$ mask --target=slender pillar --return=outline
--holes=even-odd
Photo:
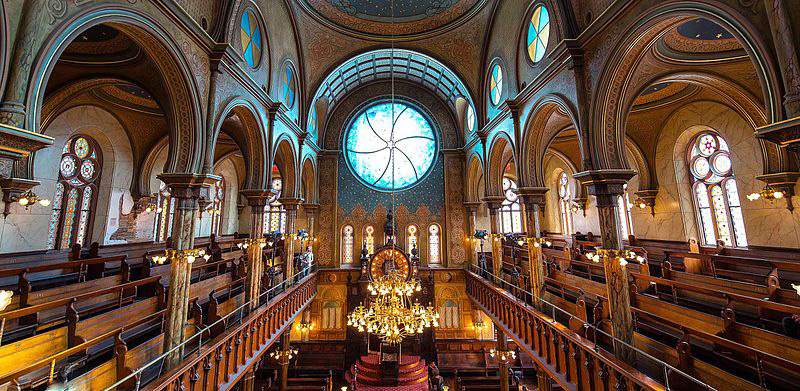
[[[536,366],[537,391],[552,391],[552,381],[546,371],[538,366]]]
[[[500,391],[509,391],[509,363],[508,359],[501,359],[498,354],[498,374],[500,378]],[[508,351],[507,337],[501,328],[495,323],[495,329],[497,345],[496,350],[504,352]]]
[[[307,229],[309,234],[311,238],[309,244],[312,248],[312,253],[316,249],[317,245],[314,239],[318,237],[317,218],[320,206],[317,204],[303,203],[303,208],[307,217],[307,222],[308,226]]]
[[[178,174],[162,174],[158,176],[169,188],[171,196],[176,199],[174,220],[172,229],[173,235],[173,246],[175,250],[188,250],[194,248],[194,236],[196,216],[198,209],[198,200],[201,196],[201,189],[206,188],[220,179],[212,175]],[[163,348],[165,353],[182,344],[184,337],[184,328],[188,317],[190,288],[191,266],[185,257],[178,257],[171,260],[171,265],[169,279],[169,288],[167,292],[167,309],[165,318]],[[178,348],[174,353],[167,356],[165,360],[165,367],[171,368],[178,364],[183,356],[183,348]]]
[[[476,229],[476,225],[477,213],[482,202],[465,202],[464,205],[467,211],[466,231],[467,235],[466,239],[467,255],[467,260],[468,264],[473,264],[477,265],[478,260],[477,257],[476,241],[472,240],[472,236]]]
[[[608,250],[623,250],[623,242],[620,217],[617,198],[624,193],[624,184],[636,174],[633,170],[608,169],[607,170],[587,171],[576,174],[575,178],[586,184],[590,194],[596,196],[601,236],[601,248]],[[615,355],[631,364],[635,361],[634,351],[625,345],[633,345],[633,323],[630,302],[630,293],[626,268],[617,257],[604,256],[602,260],[604,266],[612,329],[612,334],[615,338],[614,345]]]
[[[251,310],[259,305],[259,299],[262,283],[262,277],[264,272],[263,251],[262,247],[258,245],[250,245],[247,249],[247,275],[245,288],[246,301],[252,301]],[[258,239],[263,237],[264,227],[264,216],[268,200],[272,197],[273,193],[269,190],[243,190],[242,193],[246,198],[251,208],[251,212],[250,229],[249,234],[251,239]]]
[[[284,207],[286,215],[286,232],[283,234],[287,235],[285,242],[285,247],[284,274],[284,279],[290,279],[295,272],[294,267],[294,257],[295,241],[288,237],[289,234],[295,234],[297,229],[296,224],[297,211],[303,199],[293,198],[282,198],[278,200]]]
[[[491,231],[492,234],[499,235],[502,231],[500,214],[500,209],[505,198],[502,196],[493,196],[491,197],[485,197],[484,200],[487,204],[489,212]],[[502,241],[498,236],[490,239],[492,254],[492,259],[493,263],[492,272],[498,279],[501,275],[502,265]]]
[[[289,360],[287,354],[282,354],[279,360],[280,370],[279,376],[280,378],[280,382],[279,391],[287,391],[288,387],[288,374]],[[283,353],[290,349],[290,331],[286,331],[281,335],[280,340],[280,349]]]
[[[529,240],[527,241],[529,256],[531,291],[534,301],[534,305],[538,310],[543,310],[543,306],[540,299],[544,286],[545,271],[542,245],[538,239],[541,238],[540,216],[541,210],[541,205],[544,204],[544,195],[549,189],[545,187],[523,187],[518,189],[518,193],[524,205]]]

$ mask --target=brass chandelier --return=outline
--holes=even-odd
[[[395,272],[382,276],[378,281],[369,284],[368,289],[374,298],[370,303],[368,308],[362,305],[355,308],[348,316],[348,325],[357,328],[359,332],[373,333],[385,343],[397,345],[405,338],[417,334],[421,334],[425,328],[438,326],[439,315],[432,306],[425,307],[416,301],[412,303],[410,299],[413,293],[421,290],[420,280],[412,279],[406,282],[400,273]]]

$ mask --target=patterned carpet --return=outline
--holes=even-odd
[[[408,355],[402,356],[398,376],[399,386],[388,386],[380,385],[382,381],[382,375],[380,369],[379,359],[377,354],[371,354],[360,359],[358,363],[358,376],[356,380],[356,385],[357,391],[428,391],[428,373],[425,361],[416,356]],[[351,367],[349,371],[345,374],[345,378],[348,383],[352,383],[354,375],[354,367]]]

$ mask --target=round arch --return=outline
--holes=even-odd
[[[210,169],[213,165],[214,153],[218,138],[222,130],[222,126],[229,113],[233,113],[240,119],[244,132],[246,147],[240,148],[245,156],[246,170],[244,185],[244,189],[262,189],[267,188],[267,166],[265,158],[268,154],[267,142],[263,123],[254,104],[244,99],[238,97],[233,99],[220,111],[216,120],[212,140],[206,147],[206,160],[204,165],[206,173],[210,173]]]
[[[310,155],[306,155],[303,160],[301,175],[302,180],[301,181],[302,190],[301,195],[307,203],[317,203],[318,199],[316,167],[312,158]]]
[[[638,18],[636,24],[624,29],[628,32],[616,44],[610,54],[598,79],[602,81],[596,88],[591,105],[591,128],[598,130],[593,136],[594,145],[601,146],[593,149],[588,161],[593,169],[614,168],[627,168],[624,156],[624,134],[626,114],[625,110],[630,105],[634,91],[628,86],[628,82],[643,55],[667,29],[689,17],[704,17],[726,28],[742,45],[749,56],[759,77],[763,93],[765,110],[770,121],[775,120],[780,114],[777,77],[765,44],[746,32],[755,30],[746,19],[735,11],[716,1],[705,3],[685,1],[676,1],[653,7]]]
[[[203,136],[196,129],[202,129],[201,105],[196,81],[191,77],[192,73],[180,47],[160,25],[157,21],[133,8],[119,5],[102,5],[90,9],[73,17],[58,29],[58,34],[49,40],[50,44],[41,49],[40,54],[34,63],[26,98],[26,106],[31,108],[26,113],[25,126],[29,129],[39,129],[44,98],[44,89],[58,59],[69,44],[81,33],[91,27],[101,24],[109,24],[126,34],[144,50],[161,72],[162,81],[170,98],[166,110],[171,123],[169,157],[165,172],[200,172],[202,154],[197,152]]]
[[[499,196],[503,195],[502,184],[503,176],[505,167],[509,161],[517,161],[512,140],[510,136],[505,132],[501,132],[496,135],[491,144],[488,155],[488,163],[486,166],[486,196]]]
[[[576,130],[582,161],[586,157],[583,137],[577,125],[577,115],[572,105],[561,95],[549,94],[538,100],[525,122],[522,142],[520,150],[522,165],[519,169],[521,186],[545,187],[543,165],[544,155],[552,141],[564,128],[560,126],[547,126],[549,121],[554,114],[558,113],[566,116],[571,123],[571,127]]]
[[[470,202],[480,202],[480,193],[479,189],[480,181],[483,180],[483,163],[477,154],[473,154],[469,160],[467,171],[466,185],[467,185],[465,201]]]
[[[282,192],[281,197],[288,198],[292,198],[297,196],[297,170],[294,144],[288,136],[282,136],[277,142],[275,152],[273,158],[274,165],[277,166],[282,178]]]

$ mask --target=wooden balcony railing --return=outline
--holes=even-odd
[[[567,390],[626,390],[633,391],[646,390],[659,391],[667,389],[664,385],[645,375],[566,327],[534,309],[505,291],[472,272],[466,272],[466,292],[474,303],[537,361],[561,387]]]
[[[307,278],[271,300],[269,304],[259,307],[243,319],[240,325],[227,330],[210,343],[202,347],[179,365],[166,373],[145,387],[144,391],[175,391],[186,390],[221,391],[231,389],[236,383],[269,348],[291,324],[294,318],[303,311],[316,295],[317,291],[318,272],[314,272]]]

